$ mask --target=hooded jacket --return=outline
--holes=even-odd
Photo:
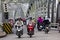
[[[43,21],[43,20],[40,16],[38,19],[39,24],[40,23],[44,22]]]

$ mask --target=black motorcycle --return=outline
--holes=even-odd
[[[22,38],[21,37],[23,34],[23,28],[21,26],[17,26],[16,36],[17,34],[18,38]]]
[[[29,23],[27,30],[28,28],[28,34],[30,37],[31,39],[32,35],[34,35],[34,28],[31,23],[30,25]]]
[[[50,29],[49,25],[50,23],[48,19],[43,21],[43,25],[45,26],[45,32],[47,35]]]
[[[38,31],[42,31],[42,23],[39,23],[37,20],[37,27]]]

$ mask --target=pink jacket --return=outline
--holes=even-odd
[[[42,23],[43,21],[43,20],[40,16],[38,19],[38,22]]]

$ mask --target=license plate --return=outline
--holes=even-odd
[[[43,27],[41,26],[40,26],[41,28]]]
[[[20,31],[19,29],[18,31]]]

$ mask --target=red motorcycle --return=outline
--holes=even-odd
[[[28,29],[28,34],[30,37],[31,38],[33,34],[34,36],[34,26],[31,22],[29,25],[28,23],[27,31]]]

